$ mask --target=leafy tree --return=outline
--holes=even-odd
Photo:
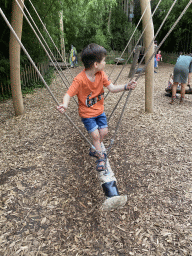
[[[173,52],[172,51],[178,52],[179,51],[186,52],[190,52],[192,48],[192,36],[191,32],[192,28],[192,18],[191,20],[192,12],[192,6],[190,6],[171,34],[162,46],[162,50]],[[188,0],[178,0],[172,10],[168,17],[166,22],[162,28],[158,36],[157,40],[160,42],[168,31],[170,30],[174,23],[185,7],[189,2]],[[166,14],[170,8],[174,1],[170,0],[163,0],[159,6],[159,7],[154,18],[154,24],[155,30],[157,30],[161,24]],[[152,3],[152,7],[155,8],[156,3],[157,5],[158,0],[154,0]]]

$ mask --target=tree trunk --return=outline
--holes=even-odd
[[[108,32],[110,35],[110,30],[111,18],[112,8],[110,8],[108,20],[108,27],[107,25]]]
[[[64,60],[65,60],[65,46],[64,37],[64,33],[63,18],[63,11],[60,11],[60,15],[59,13],[60,19],[60,33],[61,47],[61,54]]]
[[[10,78],[12,94],[13,102],[15,113],[16,116],[21,115],[24,113],[24,109],[23,100],[21,89],[20,70],[20,52],[21,50],[20,45],[11,31],[10,36],[9,50],[10,68]],[[12,12],[11,23],[12,26],[20,40],[22,35],[23,16],[22,12],[15,1],[13,0]],[[22,1],[19,1],[19,4],[23,7]]]
[[[152,59],[146,68],[145,73],[145,111],[149,113],[152,113],[153,111],[153,94],[154,74],[154,58],[152,58]],[[147,49],[151,43],[154,37],[154,30],[152,18],[149,23],[149,20],[151,16],[151,6],[149,5],[149,1],[151,0],[140,0],[141,9],[142,15],[147,5],[148,7],[143,17],[142,24],[143,22],[143,28],[147,27],[145,30],[144,35],[144,45],[145,49]],[[145,59],[145,63],[147,63],[149,59],[152,55],[154,52],[154,44],[152,44],[151,47],[146,55]]]

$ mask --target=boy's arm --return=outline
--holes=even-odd
[[[107,87],[107,88],[110,92],[115,93],[120,92],[126,90],[134,90],[137,84],[137,82],[133,80],[131,81],[127,84],[123,85],[113,85],[112,83],[108,86]]]
[[[63,100],[63,104],[62,104],[58,106],[57,107],[58,110],[62,113],[63,113],[67,110],[70,100],[71,96],[70,98],[69,94],[66,93],[64,96]]]

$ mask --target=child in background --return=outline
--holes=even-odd
[[[105,58],[107,53],[104,47],[93,43],[83,49],[81,56],[82,61],[84,65],[85,69],[75,77],[71,85],[68,90],[63,99],[63,104],[62,104],[56,108],[63,114],[67,109],[71,98],[77,94],[79,106],[79,114],[85,127],[90,134],[92,138],[93,144],[97,151],[90,150],[88,155],[98,158],[97,163],[97,171],[104,171],[106,168],[106,154],[102,150],[101,143],[108,132],[108,128],[106,116],[104,112],[104,91],[103,86],[107,88],[110,92],[115,93],[120,92],[126,90],[134,89],[137,83],[133,80],[127,84],[121,85],[113,85],[111,81],[108,78],[104,71],[105,65]]]
[[[157,66],[158,69],[158,65],[159,61],[162,61],[162,58],[161,51],[158,51],[157,55],[156,53]]]
[[[171,73],[168,81],[168,85],[166,89],[166,90],[170,90],[170,92],[165,95],[167,96],[172,97],[172,93],[173,79],[173,73]],[[180,85],[179,83],[177,88],[179,89],[181,87],[181,83]],[[179,95],[177,92],[176,95],[177,99],[179,96]]]

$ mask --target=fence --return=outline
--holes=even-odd
[[[40,79],[36,71],[32,65],[33,64],[28,64],[30,65],[25,65],[23,69],[22,68],[20,76],[21,78],[21,85],[22,89],[23,89],[27,87],[32,87],[32,85],[35,81],[36,84]],[[0,84],[0,98],[5,98],[5,96],[10,96],[11,94],[10,78],[7,76]],[[42,76],[45,76],[49,69],[49,63],[47,60],[46,62],[37,64],[36,65],[39,71],[41,72]]]
[[[25,65],[24,68],[21,73],[21,82],[22,86],[29,86],[31,82],[38,82],[40,79],[36,71],[32,65],[31,64],[29,65]],[[49,69],[49,62],[44,62],[46,63],[41,63],[36,65],[38,69],[42,75],[42,76],[46,76],[45,75]]]

